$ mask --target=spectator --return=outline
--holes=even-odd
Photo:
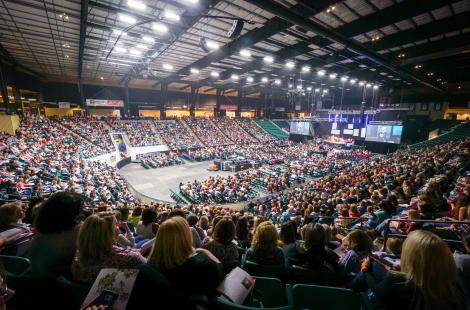
[[[157,225],[155,222],[157,215],[156,211],[151,207],[149,207],[144,209],[142,213],[141,220],[137,225],[136,229],[136,233],[140,240],[143,240],[150,239],[154,238],[157,230]]]
[[[222,278],[222,267],[220,262],[215,256],[205,249],[194,249],[192,246],[192,240],[190,228],[186,220],[179,216],[173,216],[161,224],[157,234],[156,239],[148,260],[148,264],[156,269],[166,276],[172,283],[188,295],[193,294],[198,294],[213,295],[215,287],[218,285]]]
[[[238,219],[238,220],[236,224],[236,239],[238,243],[238,246],[242,248],[246,248],[250,246],[251,240],[251,234],[248,225],[248,218],[244,216],[243,216]]]
[[[9,229],[23,226],[21,221],[25,216],[23,209],[22,203],[18,202],[10,202],[12,203],[7,203],[0,206],[0,232],[2,232]]]
[[[353,273],[357,274],[360,270],[362,260],[367,257],[370,252],[372,248],[372,241],[370,237],[364,231],[360,230],[354,230],[347,235],[343,240],[343,246],[347,252],[340,259],[339,263],[345,270],[347,274]]]
[[[140,264],[145,263],[146,259],[133,250],[120,248],[116,245],[116,241],[118,230],[116,217],[108,212],[104,212],[89,216],[84,222],[80,228],[77,244],[77,250],[76,255],[72,264],[72,274],[75,281],[92,284],[102,268],[118,268],[122,269],[129,268],[134,268]]]
[[[234,261],[238,260],[239,256],[237,246],[234,242],[235,234],[235,225],[230,218],[223,218],[218,222],[213,231],[211,240],[202,247],[208,250],[218,258],[222,263]]]
[[[283,252],[277,245],[278,241],[278,235],[275,227],[269,222],[265,221],[265,222],[260,223],[256,229],[251,246],[248,250],[246,254],[246,259],[255,263],[265,265],[275,265],[284,264],[285,260]]]
[[[460,253],[456,251],[454,254],[454,259],[457,267],[459,278],[467,293],[468,300],[470,300],[470,234],[466,234],[468,235],[462,237],[464,244],[464,252]]]

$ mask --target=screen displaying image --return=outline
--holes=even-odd
[[[291,122],[290,125],[290,133],[294,134],[303,135],[310,135],[310,122]]]
[[[402,125],[367,125],[366,134],[366,141],[380,142],[389,143],[400,144],[401,138],[403,127]]]

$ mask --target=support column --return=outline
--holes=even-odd
[[[160,111],[160,119],[164,120],[165,118],[166,120],[166,114],[165,110],[167,105],[168,98],[168,94],[167,92],[168,88],[168,84],[162,82],[160,85],[161,96]]]
[[[222,96],[221,95],[221,91],[220,89],[216,89],[216,105],[214,111],[214,117],[219,117],[221,113],[220,112],[220,108]]]
[[[86,100],[83,88],[83,85],[81,81],[79,81],[78,84],[78,88],[80,96],[80,104],[81,108],[85,110],[85,115],[89,116],[89,108],[87,104],[86,105]]]
[[[243,103],[242,93],[242,89],[240,87],[237,92],[237,109],[235,115],[236,117],[240,117],[241,115],[241,107]]]
[[[195,117],[195,108],[197,100],[197,95],[199,90],[200,89],[193,86],[191,86],[191,93],[189,103],[189,107],[190,115],[191,117]]]
[[[130,117],[130,109],[129,96],[129,92],[128,83],[126,80],[124,90],[124,105],[125,115],[126,117]]]
[[[3,62],[2,62],[0,58],[0,90],[3,101],[2,110],[3,110],[7,113],[9,113],[9,101],[7,88],[6,81],[6,74],[5,74]]]
[[[16,111],[22,111],[19,113],[23,114],[22,104],[21,102],[21,98],[20,89],[16,86],[14,86],[13,89],[13,94],[14,98],[15,106]]]

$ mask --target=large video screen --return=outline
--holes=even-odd
[[[291,122],[290,125],[290,132],[291,134],[306,135],[310,135],[310,122]]]
[[[401,142],[401,138],[403,129],[403,125],[367,125],[366,136],[365,140],[367,141],[380,142],[398,144]]]

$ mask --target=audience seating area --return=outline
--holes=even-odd
[[[280,139],[288,137],[288,133],[282,130],[275,124],[270,120],[268,119],[254,119],[254,122],[260,126],[262,128],[268,133],[274,137],[278,139]]]

